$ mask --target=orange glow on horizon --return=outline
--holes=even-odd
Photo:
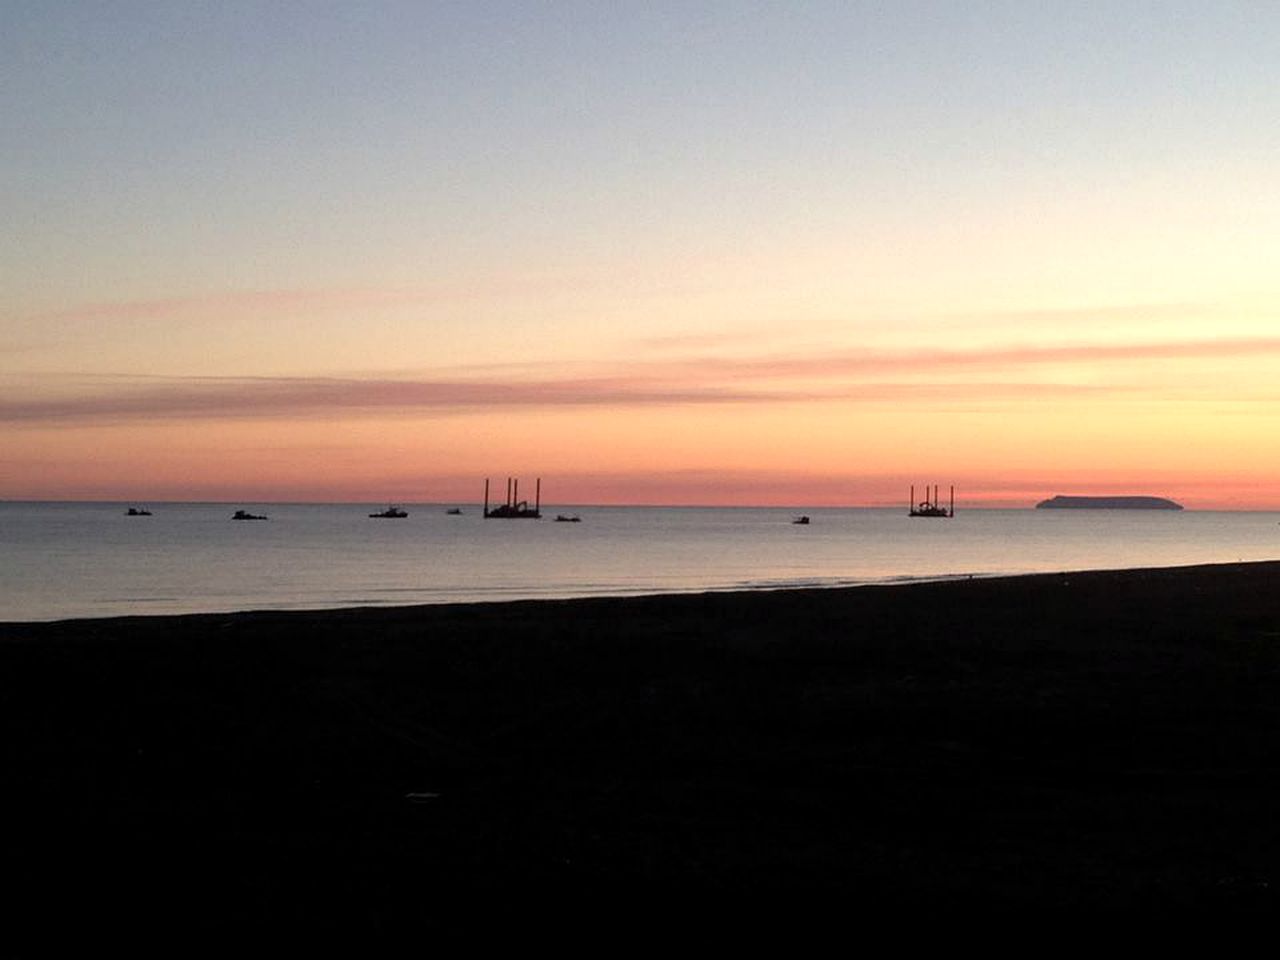
[[[193,429],[177,423],[140,431],[130,426],[66,428],[54,432],[14,431],[8,457],[25,463],[25,486],[8,479],[2,492],[6,499],[38,499],[477,502],[484,477],[541,476],[550,503],[782,506],[895,506],[906,503],[909,485],[953,484],[964,507],[1027,507],[1054,494],[1147,494],[1170,497],[1193,509],[1280,509],[1273,481],[1280,464],[1239,462],[1232,430],[1221,436],[1187,435],[1176,456],[1153,457],[1165,448],[1157,436],[1147,446],[1082,425],[1078,441],[1052,431],[1053,444],[1030,446],[1035,423],[1011,420],[999,442],[983,437],[977,424],[927,414],[869,417],[836,410],[810,420],[802,433],[791,429],[795,414],[777,410],[725,423],[712,409],[691,417],[686,411],[616,413],[608,417],[530,413],[511,418],[461,417],[436,421],[264,422],[209,423]],[[1093,448],[1096,466],[1080,467],[1081,452]],[[887,417],[899,428],[872,434]],[[885,462],[904,466],[886,471]]]
[[[1239,509],[1280,507],[1272,480],[1280,476],[1280,405],[1273,400],[1272,371],[1280,340],[1244,326],[1232,337],[1099,337],[1032,343],[1012,339],[960,346],[887,341],[865,348],[784,345],[779,338],[691,336],[644,343],[629,356],[451,365],[374,375],[199,375],[9,374],[14,385],[0,412],[9,471],[0,478],[0,496],[15,499],[402,501],[467,501],[485,475],[545,476],[552,496],[567,502],[609,504],[896,505],[911,483],[956,484],[966,505],[1027,506],[1056,493],[1141,493],[1172,497],[1190,506]]]

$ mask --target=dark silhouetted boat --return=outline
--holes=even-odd
[[[369,518],[406,518],[409,513],[396,506],[388,506],[386,510],[379,512],[369,514]]]
[[[138,508],[130,507],[126,512],[126,516],[151,516],[152,512],[144,508]]]
[[[463,513],[462,508],[449,508],[446,510],[446,514],[456,516],[462,515]]]
[[[560,514],[555,517],[555,522],[566,522],[575,523],[580,522],[580,518],[576,515],[571,516]]]
[[[508,478],[506,498],[503,504],[489,508],[489,481],[486,477],[485,486],[483,517],[490,518],[537,519],[541,517],[540,508],[540,477],[536,482],[535,501],[532,506],[526,501],[518,500],[518,479]]]
[[[805,515],[794,517],[791,523],[795,525],[810,525],[810,517]]]
[[[918,503],[914,502],[914,487],[911,488],[909,511],[909,517],[923,517],[946,518],[954,516],[954,485],[950,490],[950,507],[940,505],[938,492],[939,488],[935,485],[932,489],[932,501],[930,497],[930,487],[926,486],[926,495],[924,500]]]
[[[264,515],[258,515],[252,514],[244,510],[236,510],[232,517],[233,520],[266,520],[269,518]]]

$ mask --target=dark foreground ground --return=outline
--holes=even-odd
[[[0,625],[5,902],[12,916],[64,924],[179,922],[189,932],[259,928],[480,935],[600,927],[652,932],[687,924],[854,924],[898,911],[1272,911],[1280,895],[1280,563],[834,590]]]

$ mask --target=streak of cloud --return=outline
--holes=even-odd
[[[832,401],[981,401],[1057,397],[1098,391],[1096,387],[1037,383],[906,384],[898,383],[867,383],[821,389],[752,389],[672,384],[640,379],[606,378],[521,383],[425,381],[347,380],[323,378],[239,379],[217,380],[197,378],[69,396],[0,402],[0,422],[12,424],[40,424],[189,419],[278,418],[372,414],[451,414],[513,408],[633,407],[729,404],[746,405]]]
[[[685,369],[729,378],[826,378],[887,371],[928,373],[960,369],[992,369],[1063,364],[1085,364],[1241,357],[1280,353],[1280,337],[1256,337],[1226,340],[1212,339],[1190,341],[1138,342],[1107,344],[1072,344],[1041,346],[1008,346],[962,350],[934,348],[914,350],[843,350],[821,355],[753,358],[725,358],[709,357],[669,362],[666,370],[672,376]]]
[[[545,271],[485,273],[410,285],[221,290],[182,296],[110,300],[74,304],[62,308],[14,315],[10,318],[29,323],[61,323],[164,320],[195,316],[266,312],[287,315],[431,305],[548,298],[615,293],[616,279],[581,270],[551,270]],[[661,275],[631,281],[628,290],[631,295],[670,295],[695,293],[702,285]]]
[[[84,395],[0,402],[0,422],[35,423],[158,419],[280,417],[369,412],[460,411],[497,408],[766,402],[780,396],[762,391],[660,387],[622,379],[556,380],[522,383],[334,379],[330,378],[256,378],[234,379],[191,378],[131,388],[98,391]]]
[[[410,304],[451,302],[529,293],[532,287],[536,293],[538,281],[509,281],[487,280],[437,284],[429,288],[403,289],[389,288],[314,288],[223,291],[195,296],[92,302],[28,316],[28,321],[63,322],[167,319],[177,316],[214,312],[269,311],[286,314]]]
[[[990,322],[1006,325],[1011,323],[1040,326],[1056,324],[1110,324],[1157,320],[1162,321],[1190,318],[1201,318],[1223,312],[1222,305],[1207,303],[1171,303],[1154,302],[1150,303],[1115,304],[1087,307],[1051,307],[1035,309],[1007,309],[937,314],[939,319],[967,323],[981,323]]]
[[[864,402],[982,403],[1141,393],[1136,387],[1097,376],[1082,384],[1078,376],[1057,380],[1038,375],[1015,379],[946,379],[975,371],[1007,371],[1059,365],[1088,369],[1107,363],[1252,357],[1280,353],[1280,337],[1247,339],[1004,347],[967,350],[848,351],[834,354],[734,359],[710,358],[622,363],[607,371],[568,376],[551,365],[516,364],[483,377],[469,376],[461,368],[438,370],[416,377],[172,377],[95,377],[87,383],[54,383],[56,394],[43,383],[20,399],[0,399],[0,422],[16,424],[103,422],[148,419],[276,418],[397,413],[453,414],[495,409],[779,404],[841,401]],[[1169,383],[1164,399],[1186,398],[1185,386]],[[892,379],[894,374],[933,379]],[[4,391],[13,398],[17,392],[12,385]]]

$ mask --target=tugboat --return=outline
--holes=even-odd
[[[794,525],[810,525],[810,518],[806,515],[802,515],[794,518],[791,522]]]
[[[234,520],[266,520],[269,518],[264,515],[255,515],[241,509],[242,510],[236,510],[232,518]]]
[[[386,510],[380,512],[368,514],[370,518],[406,518],[408,513],[396,506],[388,506]]]
[[[151,516],[152,512],[144,508],[140,508],[130,507],[126,512],[126,516]]]

